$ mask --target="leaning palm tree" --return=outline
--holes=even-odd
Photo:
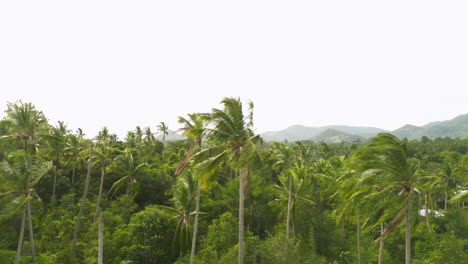
[[[40,160],[36,161],[29,167],[26,160],[24,158],[25,153],[15,152],[8,156],[10,157],[7,160],[0,162],[0,179],[6,184],[11,187],[11,191],[1,194],[0,193],[0,198],[5,199],[2,203],[7,204],[0,213],[0,224],[22,210],[20,233],[15,261],[15,263],[19,263],[23,241],[26,213],[28,216],[28,226],[30,234],[30,242],[33,243],[33,229],[30,200],[38,197],[35,193],[34,188],[44,175],[45,176],[53,166],[51,162],[42,161]]]
[[[244,115],[242,104],[239,98],[224,98],[221,103],[225,107],[222,109],[213,109],[211,114],[207,117],[212,127],[207,128],[208,136],[214,146],[198,153],[196,159],[207,156],[206,160],[198,164],[195,169],[196,176],[200,179],[204,188],[209,188],[216,182],[219,169],[227,167],[231,169],[239,172],[239,234],[238,257],[238,264],[244,264],[244,197],[245,193],[244,189],[248,178],[254,166],[260,164],[260,159],[257,152],[257,144],[260,140],[259,136],[254,134],[253,129],[253,103],[249,103],[248,116]]]
[[[176,174],[181,173],[189,164],[192,159],[194,154],[201,151],[203,138],[205,134],[206,130],[206,115],[200,113],[188,114],[188,119],[180,116],[178,122],[185,126],[181,129],[184,135],[191,138],[195,141],[195,145],[184,157],[181,163],[177,169]],[[200,198],[201,186],[200,181],[197,181],[196,205],[194,225],[192,237],[191,253],[190,260],[190,264],[194,264],[198,226],[200,206]]]
[[[406,216],[405,259],[405,264],[411,263],[411,208],[412,198],[415,192],[419,192],[415,187],[416,179],[415,166],[408,157],[408,151],[406,143],[392,135],[387,133],[382,133],[371,139],[370,143],[355,152],[352,159],[354,169],[362,174],[362,181],[369,185],[378,184],[383,186],[373,192],[373,197],[379,197],[392,196],[392,204],[388,206],[378,222],[382,222],[388,220],[389,224],[381,234],[377,240],[385,239],[398,225]]]
[[[89,186],[91,177],[91,172],[93,165],[93,143],[91,140],[90,145],[88,163],[87,172],[85,182],[85,187],[83,191],[83,195],[81,200],[80,207],[76,221],[73,236],[71,248],[69,258],[70,262],[73,263],[76,247],[76,243],[78,238],[79,230],[81,226],[81,220],[86,203],[89,190]]]

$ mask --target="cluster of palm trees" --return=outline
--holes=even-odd
[[[33,104],[20,102],[7,104],[6,117],[2,122],[2,134],[0,138],[3,159],[0,163],[0,171],[7,181],[10,191],[1,194],[0,198],[10,201],[2,211],[0,217],[0,224],[21,212],[21,223],[15,262],[20,262],[24,239],[25,225],[27,220],[32,261],[35,261],[36,254],[32,216],[31,203],[33,199],[41,200],[34,189],[41,179],[53,170],[52,200],[56,199],[56,189],[61,160],[66,160],[64,165],[72,167],[71,186],[75,184],[75,172],[88,158],[87,174],[80,209],[77,216],[70,257],[71,261],[73,259],[79,232],[81,219],[88,194],[92,167],[98,165],[101,170],[100,184],[96,204],[95,214],[93,222],[96,222],[101,214],[101,207],[100,202],[104,193],[103,187],[107,169],[111,168],[124,174],[124,176],[113,184],[110,192],[114,193],[127,184],[127,194],[135,195],[137,191],[136,173],[148,164],[137,164],[131,152],[127,150],[113,159],[112,146],[117,140],[116,134],[109,134],[108,129],[104,127],[97,136],[95,145],[91,140],[85,140],[82,130],[78,129],[76,134],[70,133],[65,124],[59,121],[57,126],[49,126],[43,113],[35,108]],[[153,147],[158,143],[150,129],[146,128],[144,137],[140,135],[138,126],[134,142],[139,150],[149,154],[148,147]],[[164,138],[168,133],[168,126],[162,121],[158,127]],[[55,162],[47,161],[34,154],[42,151],[42,155]],[[86,141],[90,144],[89,155],[84,154]],[[129,132],[130,138],[133,132]],[[132,144],[132,140],[127,143]]]
[[[239,98],[226,98],[221,101],[222,108],[212,109],[211,113],[197,113],[178,118],[183,134],[193,142],[191,149],[185,153],[175,173],[178,177],[172,191],[172,206],[157,205],[158,210],[176,223],[172,247],[173,253],[181,255],[190,249],[190,263],[194,264],[201,209],[201,193],[217,185],[220,172],[227,169],[239,178],[238,264],[243,264],[245,257],[244,237],[245,233],[244,213],[246,190],[253,174],[261,175],[268,164],[272,164],[272,173],[277,176],[274,188],[277,199],[271,202],[281,205],[285,219],[285,239],[296,239],[296,208],[301,207],[318,207],[327,199],[336,205],[335,213],[339,224],[343,226],[346,221],[356,223],[357,263],[362,263],[360,228],[377,229],[380,233],[376,240],[379,245],[379,263],[383,263],[384,240],[404,221],[406,229],[405,263],[411,262],[411,222],[415,207],[423,207],[426,211],[426,222],[429,227],[429,208],[434,211],[435,194],[444,193],[444,212],[448,208],[449,193],[462,187],[468,170],[468,160],[464,160],[461,155],[448,152],[441,167],[434,170],[415,158],[410,158],[406,142],[386,133],[380,134],[353,152],[350,157],[338,155],[332,156],[327,144],[321,144],[316,155],[310,147],[298,142],[290,144],[276,142],[266,147],[253,129],[253,104],[249,103],[246,109]],[[15,104],[8,104],[7,116],[1,127],[8,127],[0,138],[0,150],[4,160],[0,164],[0,172],[8,178],[11,190],[1,196],[8,196],[11,202],[0,214],[0,223],[16,214],[21,213],[21,223],[16,260],[19,264],[27,221],[33,262],[35,257],[34,235],[31,212],[31,200],[37,198],[35,187],[42,178],[53,170],[52,200],[56,198],[56,189],[61,166],[72,168],[71,185],[76,181],[75,170],[87,166],[87,172],[79,211],[77,215],[70,254],[70,262],[74,259],[82,215],[88,196],[92,167],[100,167],[100,179],[93,222],[99,222],[99,263],[102,263],[102,234],[104,213],[101,202],[105,194],[104,183],[109,172],[116,171],[123,176],[113,183],[107,194],[113,196],[123,192],[134,197],[139,191],[138,174],[150,165],[156,150],[164,163],[164,142],[169,130],[163,121],[157,127],[162,136],[162,143],[157,140],[150,128],[137,128],[127,134],[124,151],[114,148],[118,138],[104,127],[93,141],[84,139],[82,130],[73,135],[61,121],[57,126],[49,127],[43,114],[31,104],[19,102]],[[48,144],[44,151],[52,162],[43,160],[34,155],[41,150],[40,141]],[[452,197],[452,201],[462,200],[466,192]],[[269,160],[265,160],[259,150],[268,152]],[[136,150],[145,163],[134,157]]]

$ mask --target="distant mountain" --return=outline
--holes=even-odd
[[[357,127],[336,125],[319,127],[307,127],[300,125],[295,125],[280,131],[263,133],[262,136],[266,141],[282,141],[286,140],[290,141],[307,140],[334,142],[341,138],[341,141],[353,141],[358,139],[365,139],[377,135],[378,133],[385,132],[385,130],[373,127]]]
[[[464,114],[466,115],[461,115],[453,119],[445,121],[441,121],[433,122],[421,127],[410,125],[406,125],[392,132],[395,135],[400,138],[416,139],[420,139],[421,137],[426,136],[431,139],[438,138],[436,137],[467,138],[468,136],[468,114]]]
[[[338,130],[329,128],[330,129],[327,129],[323,132],[313,138],[314,141],[319,142],[329,142],[333,143],[348,142],[364,141],[366,139],[363,137],[358,135],[346,133]]]
[[[166,135],[165,139],[166,141],[170,141],[183,140],[187,138],[183,136],[172,130],[168,130],[168,135]],[[154,137],[158,140],[162,141],[163,139],[163,134],[161,133]]]
[[[454,137],[468,138],[468,114],[464,114],[450,120],[433,122],[421,127],[408,124],[400,128],[393,131],[387,131],[383,129],[372,127],[365,127],[343,126],[338,125],[318,127],[308,127],[300,125],[295,125],[280,131],[268,132],[261,134],[266,141],[289,141],[308,140],[330,142],[343,142],[341,141],[353,142],[359,140],[363,141],[382,132],[389,132],[400,138],[419,139],[424,135],[432,139],[439,137]]]

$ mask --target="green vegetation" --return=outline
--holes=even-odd
[[[29,103],[9,103],[5,118],[0,121],[0,258],[0,263],[160,263],[174,264],[243,263],[249,264],[318,263],[431,263],[458,264],[468,260],[468,213],[466,208],[468,171],[468,139],[425,136],[418,140],[400,139],[388,133],[381,133],[363,141],[332,143],[308,141],[266,143],[253,129],[253,103],[245,107],[237,98],[224,98],[221,109],[214,109],[209,113],[195,113],[179,119],[184,139],[170,140],[171,132],[164,122],[155,123],[156,134],[149,129],[137,127],[121,140],[104,127],[95,138],[89,138],[80,130],[72,133],[63,122],[51,126],[42,112]],[[342,136],[355,130],[340,131],[338,127],[321,131],[330,136]],[[374,128],[358,128],[367,133],[378,133]],[[430,125],[440,130],[440,123]]]

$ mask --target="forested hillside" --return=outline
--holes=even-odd
[[[408,124],[392,131],[387,131],[383,129],[370,127],[336,126],[308,127],[297,125],[292,126],[280,131],[266,132],[261,135],[267,141],[282,141],[313,140],[319,142],[335,143],[344,142],[361,142],[380,133],[386,132],[391,133],[401,139],[420,139],[424,137],[431,139],[435,139],[439,137],[462,138],[468,138],[468,114],[460,115],[455,118],[450,120],[433,122],[423,126],[416,126]]]
[[[157,263],[161,264],[210,263],[316,264],[321,263],[430,263],[461,264],[468,260],[468,213],[466,208],[468,169],[468,139],[424,137],[420,140],[400,139],[388,133],[380,133],[364,143],[319,143],[312,141],[299,141],[291,143],[267,142],[254,133],[254,104],[243,104],[238,98],[224,98],[220,108],[215,108],[209,113],[192,113],[179,118],[180,127],[169,127],[163,122],[155,121],[154,127],[130,128],[125,138],[121,139],[104,127],[94,139],[81,130],[70,131],[65,122],[50,124],[44,114],[32,104],[19,101],[8,104],[4,119],[0,123],[0,263]],[[178,140],[171,130],[185,134],[185,139]]]

